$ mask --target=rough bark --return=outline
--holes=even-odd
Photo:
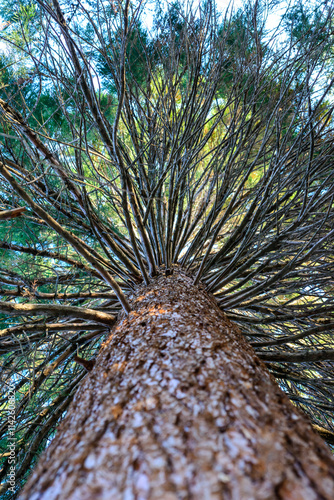
[[[132,299],[132,312],[118,321],[99,355],[92,371],[88,373],[54,439],[33,473],[21,497],[28,500],[79,499],[145,500],[208,499],[269,500],[278,499],[293,500],[334,499],[334,460],[327,446],[313,430],[310,424],[288,400],[238,330],[219,309],[214,300],[200,287],[194,287],[191,279],[180,271],[170,276],[159,276],[147,287],[141,287]]]

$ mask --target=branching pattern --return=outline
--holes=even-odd
[[[153,28],[146,29],[142,17],[146,6],[141,2],[95,0],[75,3],[68,14],[65,2],[38,0],[31,23],[36,32],[23,25],[20,45],[7,27],[3,36],[27,62],[26,75],[16,79],[14,67],[2,60],[0,115],[0,256],[0,302],[1,410],[5,413],[8,384],[15,383],[17,432],[19,446],[17,479],[24,479],[67,408],[85,369],[73,361],[77,354],[88,360],[96,353],[120,311],[130,312],[128,298],[139,283],[149,283],[152,276],[170,272],[179,265],[198,283],[204,283],[231,320],[235,321],[291,399],[321,427],[334,431],[333,412],[334,311],[333,278],[334,263],[333,76],[329,70],[331,63],[332,10],[327,1],[319,11],[316,23],[298,34],[289,23],[269,33],[265,26],[267,1],[219,16],[211,0],[197,6],[172,4],[157,10]],[[5,443],[7,423],[3,418],[0,429],[0,443]],[[8,469],[5,454],[1,476],[5,479]]]

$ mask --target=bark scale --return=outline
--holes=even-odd
[[[247,342],[201,286],[193,286],[191,278],[176,270],[172,276],[159,276],[147,287],[140,287],[132,302],[132,312],[119,320],[97,358],[94,368],[85,378],[55,438],[40,460],[20,498],[24,500],[159,500],[231,500],[334,500],[334,460],[327,446],[313,430],[307,419],[298,412],[279,388]]]

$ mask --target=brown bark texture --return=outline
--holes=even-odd
[[[42,457],[21,495],[21,500],[51,500],[56,499],[79,500],[177,500],[181,499],[204,500],[274,500],[334,500],[334,460],[327,446],[278,387],[266,368],[240,333],[201,286],[194,286],[192,279],[181,271],[167,277],[160,275],[147,287],[140,287],[132,299],[132,312],[121,317],[103,346],[92,371],[87,374],[55,438]]]

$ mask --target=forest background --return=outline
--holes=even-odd
[[[213,295],[221,309],[234,321],[294,404],[310,417],[314,425],[330,445],[334,445],[333,244],[334,236],[333,103],[333,2],[281,2],[277,0],[260,0],[227,6],[208,1],[197,4],[111,1],[38,2],[1,1],[0,108],[0,352],[1,360],[0,429],[1,479],[3,491],[7,489],[10,387],[15,387],[16,494],[54,434],[86,372],[85,361],[95,357],[121,311],[130,312],[130,298],[138,285],[149,284],[154,276],[181,268]]]

